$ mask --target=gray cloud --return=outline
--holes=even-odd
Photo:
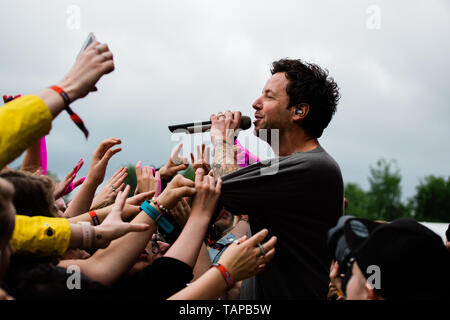
[[[419,177],[429,174],[450,175],[450,153],[447,146],[450,93],[448,89],[448,79],[450,45],[447,39],[450,28],[448,17],[450,9],[446,1],[340,1],[173,1],[132,1],[126,2],[98,1],[17,1],[0,4],[0,10],[3,14],[0,24],[3,44],[0,54],[0,87],[4,93],[32,93],[61,79],[71,66],[88,32],[93,31],[99,40],[108,43],[115,56],[116,70],[98,83],[99,91],[72,105],[83,119],[92,133],[88,142],[64,113],[58,117],[48,138],[49,168],[63,177],[81,156],[88,161],[93,150],[102,139],[113,136],[123,139],[123,151],[112,159],[107,174],[111,175],[120,165],[141,161],[159,166],[165,162],[176,142],[172,140],[166,125],[187,121],[208,119],[211,113],[232,108],[253,116],[251,105],[269,77],[270,62],[281,57],[302,58],[327,68],[341,87],[342,98],[336,115],[320,141],[341,166],[345,181],[357,182],[367,188],[368,167],[381,157],[396,159],[402,171],[404,196],[412,196]],[[81,26],[79,30],[71,30],[66,26],[68,5],[77,5],[81,10]],[[381,15],[380,30],[369,30],[366,25],[369,15],[366,11],[371,4],[379,7]],[[87,164],[80,174],[87,174]]]

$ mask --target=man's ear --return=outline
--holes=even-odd
[[[294,106],[294,110],[293,119],[295,121],[301,120],[305,118],[309,112],[310,107],[309,104],[305,103],[301,103],[296,106]]]

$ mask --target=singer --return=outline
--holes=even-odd
[[[331,259],[326,245],[327,231],[336,224],[343,212],[344,200],[342,175],[339,166],[318,142],[333,116],[340,96],[338,86],[328,73],[317,65],[296,60],[283,59],[272,63],[271,77],[266,83],[261,96],[255,100],[252,106],[255,110],[254,134],[260,137],[261,130],[279,129],[279,151],[272,147],[277,154],[278,166],[276,174],[268,175],[262,174],[260,169],[270,165],[263,161],[242,169],[233,159],[232,142],[234,129],[239,128],[241,113],[228,111],[211,115],[211,140],[214,147],[213,172],[216,177],[222,176],[223,181],[220,205],[234,214],[248,214],[251,232],[255,233],[265,227],[278,238],[275,257],[265,270],[254,277],[243,281],[240,299],[326,299],[328,290],[328,275]]]

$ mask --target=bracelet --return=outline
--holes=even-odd
[[[71,119],[79,128],[85,135],[86,139],[88,138],[89,132],[87,128],[85,127],[84,123],[80,117],[75,113],[73,111],[70,107],[69,104],[71,103],[70,99],[68,95],[61,87],[55,85],[50,87],[48,87],[58,93],[63,99],[64,101],[65,108],[64,108],[69,114]]]
[[[169,213],[169,209],[168,209],[164,207],[158,203],[157,198],[153,197],[151,200],[151,202],[155,205],[162,211],[163,211],[164,216],[165,215]]]
[[[216,267],[221,273],[225,280],[227,284],[228,289],[230,289],[233,285],[235,281],[233,279],[228,271],[222,264],[219,263],[215,263],[210,266],[211,267]]]
[[[77,222],[81,225],[82,229],[82,236],[83,234],[82,243],[82,248],[88,250],[92,248],[94,239],[94,229],[92,228],[90,223],[88,222],[82,221],[84,222]]]
[[[249,222],[249,218],[248,215],[241,215],[240,218],[241,216],[240,220],[243,221],[247,222],[248,223]]]
[[[173,225],[164,217],[163,217],[161,213],[146,200],[147,201],[144,201],[140,207],[140,209],[144,211],[149,217],[157,223],[157,225],[161,227],[165,232],[170,234],[175,229]]]
[[[100,224],[99,219],[95,211],[93,210],[89,212],[88,213],[92,219],[94,226],[96,226]]]

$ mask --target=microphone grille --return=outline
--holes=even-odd
[[[249,129],[251,126],[251,118],[247,116],[243,116],[241,117],[240,128],[243,130]]]

